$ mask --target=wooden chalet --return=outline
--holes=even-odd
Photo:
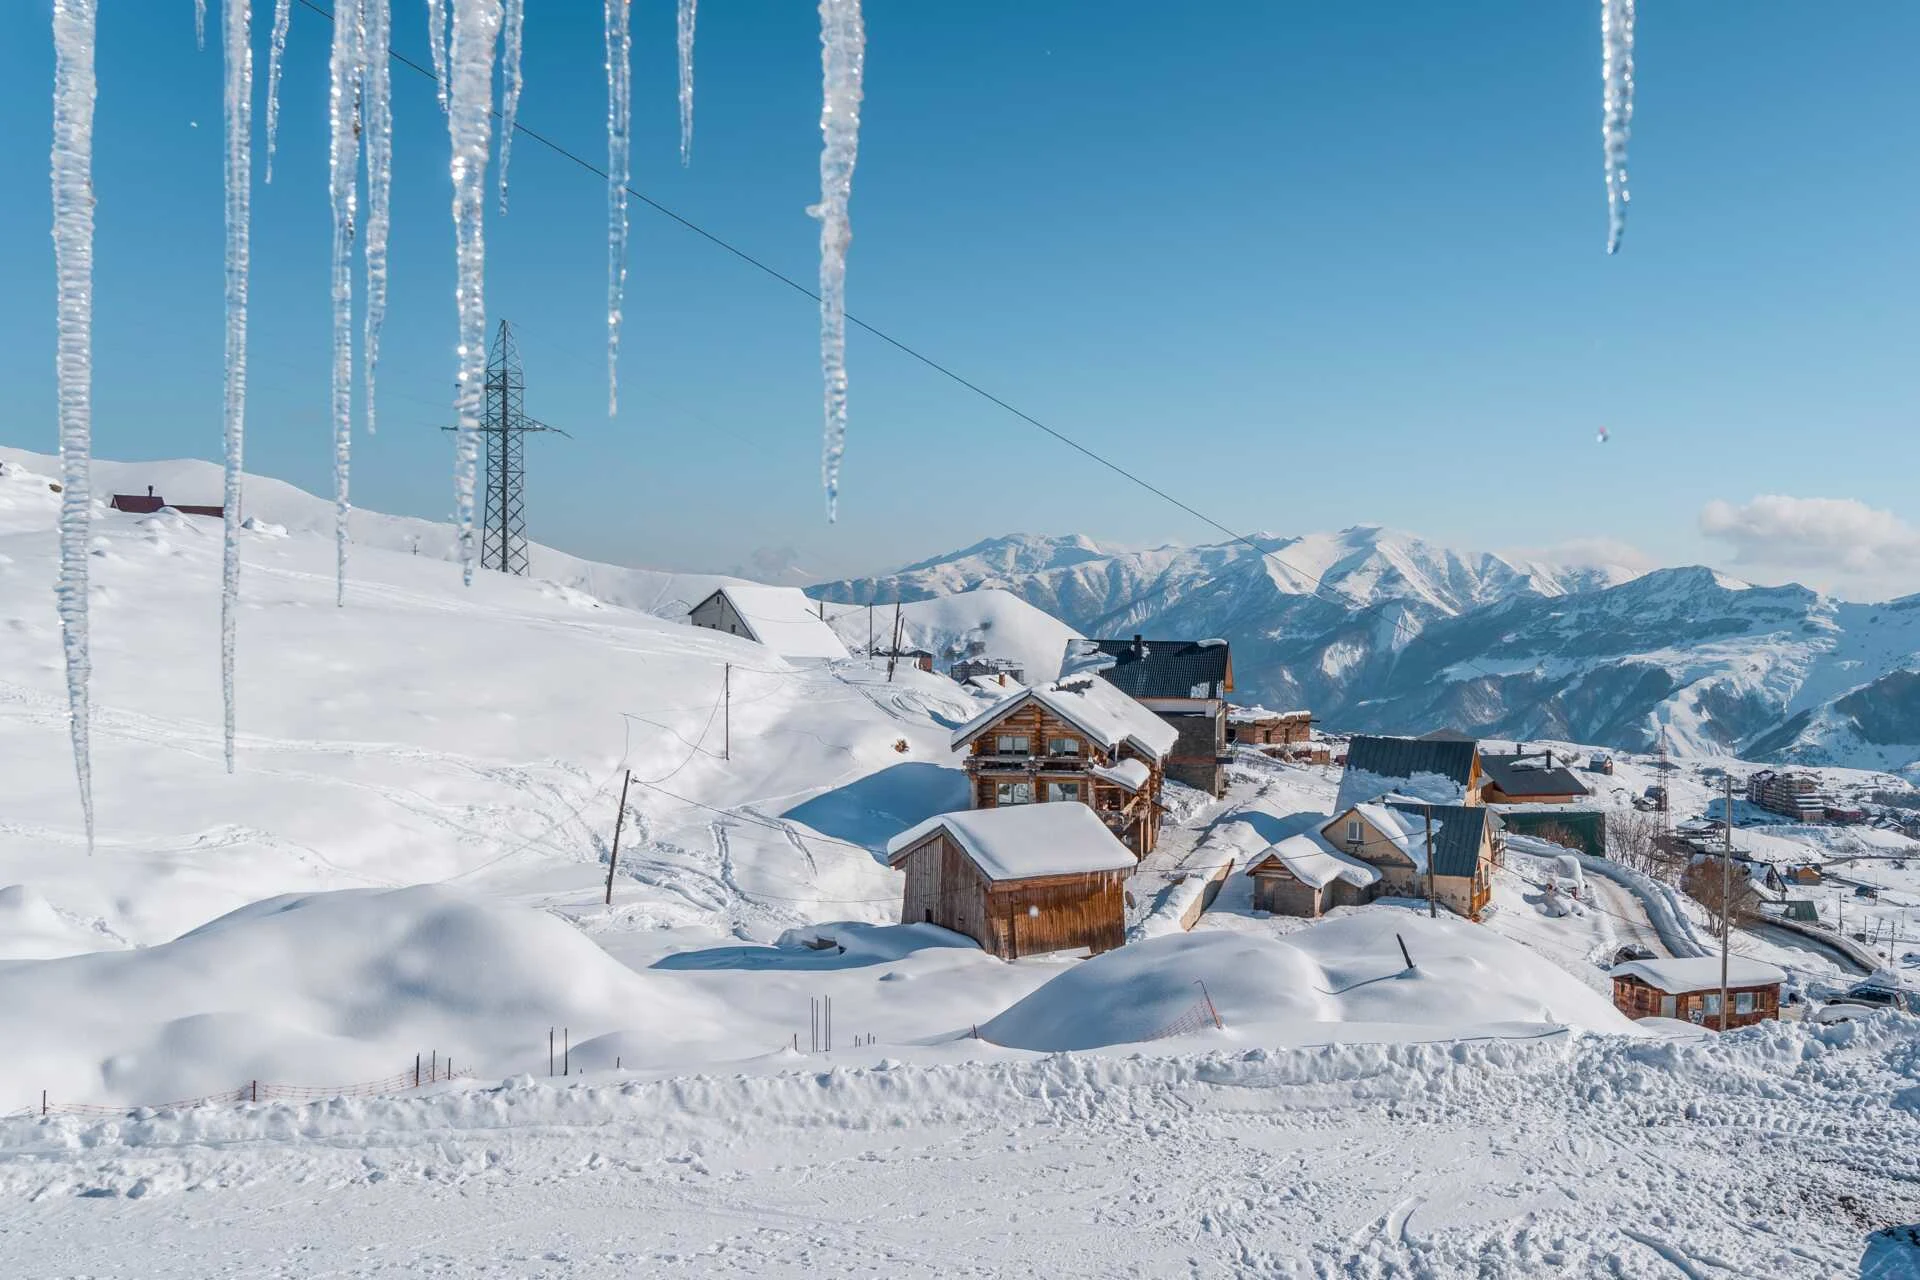
[[[1518,746],[1515,753],[1506,755],[1482,754],[1478,757],[1485,777],[1481,790],[1481,799],[1487,804],[1572,804],[1590,797],[1590,789],[1562,763],[1557,763],[1550,748],[1529,752]]]
[[[1369,887],[1369,898],[1384,896],[1424,898],[1429,894],[1441,905],[1469,919],[1477,919],[1491,898],[1491,877],[1500,860],[1494,837],[1500,820],[1482,806],[1434,804],[1390,797],[1349,807],[1319,829],[1320,837],[1332,848],[1376,869],[1380,878]],[[1432,849],[1427,848],[1427,816],[1431,811]]]
[[[1273,914],[1314,918],[1333,906],[1356,905],[1370,901],[1383,875],[1378,867],[1336,849],[1316,830],[1290,836],[1269,846],[1247,869],[1253,883],[1253,907]]]
[[[1721,960],[1717,955],[1699,958],[1638,960],[1619,965],[1611,971],[1615,1007],[1630,1018],[1664,1017],[1677,1019],[1717,1030],[1721,1024]],[[1786,975],[1773,965],[1740,957],[1729,957],[1727,975],[1728,998],[1731,1004],[1727,1024],[1731,1029],[1778,1017],[1780,989]]]
[[[1473,806],[1483,803],[1485,775],[1475,739],[1443,733],[1420,738],[1356,735],[1348,743],[1344,771],[1336,804],[1340,810],[1393,793],[1417,796],[1426,800]]]
[[[1024,689],[1001,701],[953,733],[952,747],[970,749],[965,763],[975,810],[1070,801],[1090,808],[1115,836],[1141,857],[1154,849],[1160,825],[1159,797],[1166,761],[1178,736],[1173,728],[1113,686],[1086,674]]]
[[[1143,705],[1176,731],[1176,741],[1166,760],[1167,776],[1218,797],[1224,793],[1223,765],[1227,758],[1227,694],[1234,688],[1230,646],[1222,639],[1184,640],[1148,639],[1136,634],[1130,639],[1069,640],[1062,667],[1062,673],[1091,672]]]
[[[975,939],[985,951],[1007,960],[1034,954],[1084,948],[1096,953],[1119,947],[1125,942],[1125,881],[1137,861],[1088,805],[1046,804],[972,810],[935,816],[895,837],[888,845],[888,861],[905,873],[901,922],[934,924]]]

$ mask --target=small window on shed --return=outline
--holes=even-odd
[[[1750,1015],[1754,1010],[1754,992],[1740,992],[1735,994],[1735,1013],[1739,1015]]]
[[[1715,992],[1704,995],[1705,1013],[1709,1016],[1718,1016],[1721,1011],[1721,996]]]

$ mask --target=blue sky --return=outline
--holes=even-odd
[[[1409,4],[870,3],[867,91],[848,291],[850,309],[1235,527],[1295,532],[1377,521],[1459,545],[1506,549],[1614,538],[1662,561],[1707,559],[1759,579],[1794,576],[1858,593],[1920,589],[1908,456],[1920,273],[1920,84],[1910,72],[1920,8],[1897,0],[1820,8],[1755,0],[1641,6],[1631,222],[1621,256],[1605,257],[1596,5],[1512,0]],[[512,213],[488,212],[488,310],[520,331],[532,412],[574,434],[533,443],[529,500],[535,537],[599,559],[720,569],[785,546],[820,575],[872,570],[1008,531],[1067,532],[1141,543],[1218,535],[861,333],[851,341],[852,413],[840,524],[826,525],[820,491],[816,307],[636,204],[619,417],[604,412],[604,187],[522,136],[514,146]],[[217,456],[221,386],[220,54],[194,51],[190,0],[104,6],[99,54],[96,451],[107,457]],[[635,186],[803,281],[815,275],[819,65],[813,7],[760,0],[702,7],[693,166],[678,165],[672,0],[635,4]],[[325,492],[329,482],[325,20],[295,6],[273,185],[256,188],[248,467]],[[355,498],[362,506],[438,517],[452,506],[447,418],[454,324],[446,131],[427,81],[397,68],[394,262],[377,435],[356,437]],[[44,0],[0,12],[0,173],[0,377],[10,389],[0,439],[50,451],[54,442],[47,150],[51,56]],[[598,6],[530,4],[522,121],[597,159],[605,154]],[[400,0],[395,47],[425,61],[424,5]],[[1840,509],[1749,505],[1759,494],[1852,500]],[[261,93],[271,4],[255,16]]]

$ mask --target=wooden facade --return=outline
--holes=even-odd
[[[1125,941],[1125,871],[1109,871],[1042,876],[996,882],[988,879],[945,830],[939,828],[889,859],[906,874],[901,923],[931,923],[975,939],[984,950],[1005,960],[1043,953],[1084,948],[1096,953],[1120,947]]]
[[[1637,1019],[1657,1016],[1685,1021],[1716,1030],[1720,1028],[1720,990],[1668,993],[1632,974],[1613,978],[1613,997],[1616,1008],[1628,1017]],[[1727,1024],[1730,1029],[1778,1018],[1780,985],[1776,983],[1748,986],[1729,986],[1728,995],[1731,1009]]]
[[[1151,852],[1157,842],[1161,819],[1158,798],[1164,775],[1162,762],[1123,743],[1118,756],[1037,701],[1020,702],[972,740],[965,767],[970,779],[973,808],[985,809],[1025,803],[1076,802],[1090,806],[1115,836],[1139,857]],[[1096,775],[1096,768],[1109,768],[1128,759],[1138,759],[1147,771],[1146,783],[1136,791]]]
[[[1324,840],[1381,871],[1381,880],[1368,891],[1365,900],[1383,896],[1425,899],[1429,894],[1429,878],[1387,833],[1375,826],[1357,807],[1341,814],[1321,829]],[[1471,875],[1440,874],[1437,867],[1431,879],[1431,894],[1439,904],[1469,919],[1477,920],[1491,898],[1491,876],[1498,860],[1490,829],[1483,824]],[[1424,839],[1423,833],[1417,833],[1415,839]]]
[[[1337,877],[1324,887],[1317,887],[1299,879],[1277,857],[1268,857],[1249,870],[1253,883],[1253,903],[1255,909],[1273,914],[1315,919],[1332,907],[1364,904],[1376,896],[1376,886],[1359,886]]]
[[[1311,743],[1311,714],[1305,711],[1296,711],[1255,719],[1230,719],[1228,727],[1229,740],[1235,744],[1263,747],[1294,747]]]

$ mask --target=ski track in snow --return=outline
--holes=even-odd
[[[136,1252],[152,1280],[213,1275],[242,1247],[256,1274],[390,1275],[413,1267],[451,1276],[692,1274],[1472,1276],[1855,1275],[1876,1231],[1920,1214],[1920,1129],[1910,1109],[1858,1105],[1909,1085],[1916,1064],[1913,1033],[1885,1021],[1852,1035],[1820,1038],[1782,1027],[1689,1047],[1591,1036],[1536,1045],[1441,1045],[1027,1058],[928,1066],[880,1065],[859,1055],[772,1056],[763,1075],[638,1078],[448,1090],[420,1098],[213,1109],[120,1119],[0,1122],[0,1189],[13,1203],[0,1237],[26,1274],[97,1270]]]

